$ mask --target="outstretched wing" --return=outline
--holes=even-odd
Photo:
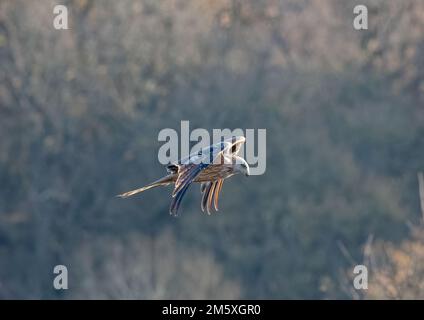
[[[228,142],[222,142],[200,150],[198,154],[187,160],[186,163],[179,166],[178,176],[172,196],[173,200],[171,204],[170,211],[171,215],[177,215],[177,212],[182,199],[187,190],[190,185],[200,172],[216,161],[221,161],[222,156],[228,152],[232,145]]]
[[[167,166],[167,170],[175,174],[175,169],[177,172],[179,166],[193,162],[198,157],[202,157],[202,155],[210,154],[211,148],[215,148],[222,143],[218,143],[213,145],[206,147],[202,149],[197,152],[193,153],[188,156],[184,158],[179,159],[178,161],[174,162]],[[241,136],[235,136],[230,138],[223,141],[224,145],[232,147],[225,150],[227,154],[232,155],[230,154],[236,155],[238,154],[242,146],[245,142],[245,137]]]
[[[202,170],[206,169],[211,164],[222,164],[232,158],[231,155],[237,154],[245,141],[245,137],[234,137],[210,146],[203,149],[198,152],[193,154],[186,158],[179,161],[178,170],[178,176],[172,196],[173,198],[170,208],[170,214],[177,215],[178,209],[184,195],[191,184]],[[210,196],[210,189],[206,198],[206,204],[211,203],[214,196],[214,191]],[[222,182],[218,185],[213,185],[213,192],[217,186],[219,191],[222,187]],[[219,192],[216,195],[216,209],[218,202]],[[210,209],[210,205],[205,207]],[[210,188],[212,189],[212,184]]]

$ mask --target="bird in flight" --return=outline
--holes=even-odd
[[[137,189],[119,195],[117,197],[126,198],[155,187],[168,185],[174,183],[175,185],[172,195],[172,201],[170,207],[170,214],[174,216],[178,216],[178,210],[183,197],[191,184],[196,182],[201,184],[200,188],[202,193],[201,210],[210,214],[212,206],[212,202],[216,211],[218,211],[218,204],[219,196],[224,180],[236,174],[243,174],[249,177],[249,165],[242,157],[238,156],[241,147],[245,140],[244,136],[238,136],[225,140],[202,149],[197,152],[166,166],[168,175],[141,188]]]

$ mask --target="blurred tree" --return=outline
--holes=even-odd
[[[120,240],[107,237],[90,239],[90,236],[81,243],[81,247],[75,255],[74,260],[80,263],[73,263],[75,280],[73,278],[74,287],[69,298],[108,299],[231,299],[239,298],[240,290],[236,282],[224,277],[222,269],[212,256],[191,248],[181,248],[175,244],[175,237],[168,229],[156,236],[140,236],[135,234],[129,235]],[[103,245],[106,241],[108,246]]]
[[[352,26],[353,1],[235,0],[178,0],[68,1],[70,30],[58,31],[52,27],[54,1],[2,0],[0,8],[0,296],[8,298],[149,297],[195,297],[189,293],[195,280],[203,285],[196,293],[204,298],[217,297],[225,287],[226,297],[257,298],[321,298],[329,295],[326,285],[334,287],[330,295],[342,299],[351,295],[336,285],[340,272],[350,265],[339,248],[342,242],[355,261],[362,257],[362,246],[370,234],[397,247],[409,234],[404,221],[416,222],[416,172],[422,169],[424,134],[422,104],[422,46],[424,34],[420,0],[394,1],[365,0],[370,9],[370,24],[368,32],[356,32]],[[190,120],[191,128],[267,128],[267,173],[248,180],[228,181],[222,199],[222,213],[209,217],[200,214],[196,192],[191,191],[183,204],[183,214],[177,221],[167,215],[169,189],[156,190],[128,202],[115,199],[113,195],[157,178],[164,170],[157,162],[157,133],[164,128],[179,128],[181,120]],[[149,242],[164,244],[164,238],[172,242],[163,257],[169,264],[159,284],[149,283],[151,266]],[[52,271],[55,264],[66,264],[79,280],[78,289],[63,294],[52,290]],[[111,279],[95,292],[91,282],[106,278]],[[174,280],[178,269],[187,281],[187,287]],[[99,275],[91,270],[99,264]]]

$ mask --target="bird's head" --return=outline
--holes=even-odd
[[[242,158],[240,157],[238,157],[235,166],[235,171],[239,173],[246,175],[244,176],[248,176],[250,175],[250,171],[248,163]]]

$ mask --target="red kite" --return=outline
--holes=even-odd
[[[224,180],[236,174],[243,174],[249,177],[249,165],[243,158],[237,155],[240,150],[241,146],[245,141],[245,137],[234,137],[225,141],[207,147],[187,157],[167,166],[168,175],[144,187],[137,189],[118,195],[120,198],[126,198],[149,189],[160,186],[165,186],[174,183],[175,187],[172,194],[173,199],[170,208],[170,214],[176,216],[182,199],[190,185],[194,182],[201,182],[201,191],[202,195],[201,206],[202,211],[206,210],[209,215],[212,207],[212,201],[216,212],[218,209],[218,202],[219,196]]]

